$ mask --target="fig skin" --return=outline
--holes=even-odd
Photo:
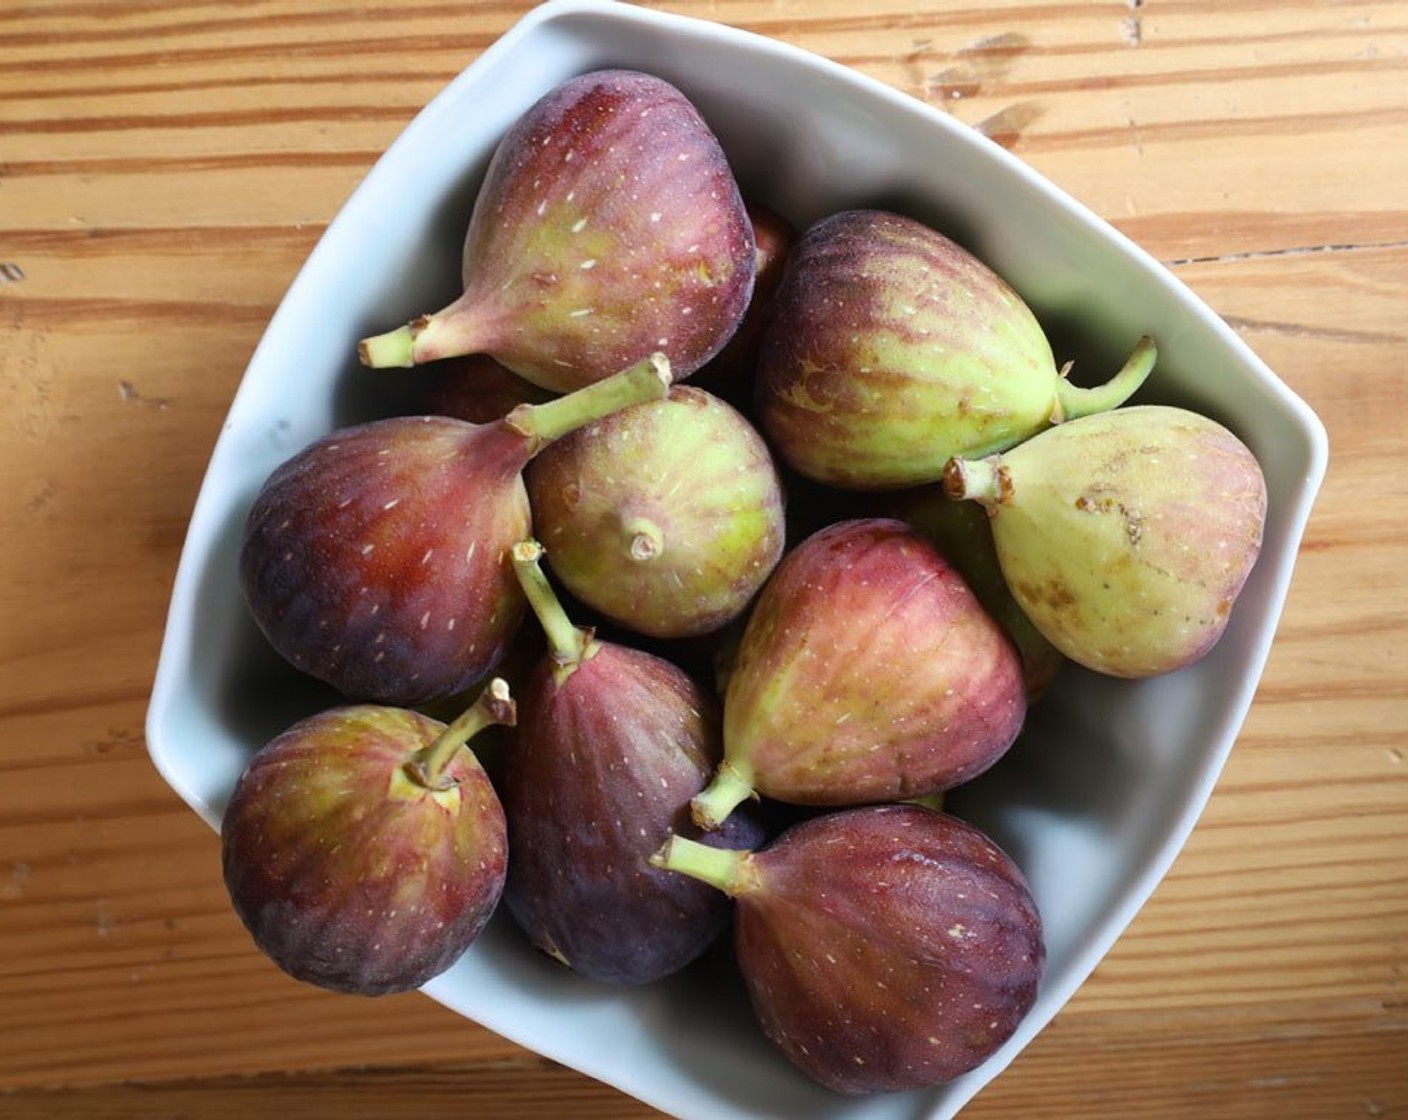
[[[1203,657],[1224,633],[1232,608],[1260,553],[1266,512],[1266,482],[1255,456],[1233,433],[1207,416],[1172,406],[1142,404],[1067,422],[1004,454],[978,461],[955,459],[946,470],[945,490],[953,499],[972,498],[987,506],[1004,577],[1016,600],[1040,631],[1071,660],[1108,675],[1138,679],[1176,670]]]
[[[940,484],[911,489],[898,494],[885,503],[896,516],[910,524],[955,565],[986,610],[998,621],[1019,651],[1023,663],[1029,706],[1044,695],[1068,660],[1030,620],[1012,594],[1003,574],[987,512],[977,503],[950,500]]]
[[[979,829],[941,811],[913,805],[886,805],[830,812],[794,825],[763,850],[750,853],[700,853],[675,839],[656,857],[659,865],[706,877],[735,899],[735,955],[764,1033],[808,1076],[839,1094],[856,1095],[929,1087],[949,1081],[986,1061],[1014,1032],[1034,1003],[1046,962],[1040,915],[1019,867]]]
[[[433,380],[426,393],[424,411],[430,414],[448,416],[478,424],[492,423],[506,416],[519,404],[540,404],[552,399],[555,394],[526,381],[486,354],[475,354],[448,359],[436,364]]]
[[[574,596],[618,625],[656,638],[681,638],[713,633],[741,614],[778,563],[786,541],[785,498],[768,445],[739,412],[720,399],[697,388],[676,385],[666,399],[627,409],[580,429],[541,453],[526,475],[536,534],[545,546],[552,570]]]
[[[501,898],[506,873],[507,839],[503,808],[486,774],[463,742],[483,727],[514,719],[506,685],[496,679],[459,721],[449,726],[413,711],[375,705],[349,705],[319,713],[295,724],[256,753],[237,782],[221,824],[223,876],[234,908],[262,952],[292,977],[341,993],[376,995],[416,989],[452,965],[478,936]]]
[[[902,215],[880,210],[850,210],[829,216],[807,228],[794,246],[762,341],[756,385],[758,420],[780,455],[801,474],[836,487],[861,490],[894,489],[938,481],[949,457],[983,455],[1010,447],[1059,419],[1119,405],[1143,382],[1153,364],[1153,345],[1143,340],[1123,370],[1104,387],[1077,388],[1058,369],[1040,323],[1018,294],[986,264],[934,229]]]
[[[657,349],[666,352],[681,381],[717,353],[739,327],[752,292],[756,270],[754,232],[726,155],[697,109],[678,89],[657,77],[629,70],[602,70],[572,78],[544,96],[516,122],[496,148],[473,208],[463,252],[463,294],[448,307],[358,345],[362,361],[373,366],[411,365],[474,352],[488,353],[520,376],[546,389],[564,393],[599,379]]]
[[[615,985],[645,985],[677,971],[703,954],[728,925],[732,908],[726,897],[704,884],[652,867],[650,857],[672,833],[703,837],[690,820],[689,799],[703,788],[721,756],[718,702],[669,660],[594,637],[590,631],[572,628],[558,604],[544,599],[535,604],[549,612],[550,650],[519,689],[521,717],[509,746],[502,791],[512,853],[504,903],[535,946],[581,975]],[[733,847],[754,847],[764,839],[762,826],[742,811],[708,842]],[[526,560],[525,578],[540,580],[530,599],[547,587],[533,559],[540,550],[527,544],[517,553]]]
[[[810,536],[786,556],[755,602],[729,674],[724,703],[725,758],[709,788],[692,802],[695,820],[707,829],[723,821],[732,808],[754,793],[801,805],[838,806],[923,797],[966,782],[995,763],[1017,738],[1026,714],[1025,684],[1019,654],[996,621],[988,615],[952,564],[909,526],[894,519],[864,518],[839,522]]]
[[[240,556],[241,585],[255,622],[276,650],[296,668],[329,684],[349,698],[411,707],[456,694],[480,680],[500,661],[521,620],[525,606],[508,551],[531,530],[531,514],[521,472],[544,445],[609,411],[666,393],[669,365],[658,355],[574,395],[541,405],[521,406],[496,424],[476,425],[446,417],[392,417],[334,432],[312,443],[278,467],[263,486],[247,518]]]

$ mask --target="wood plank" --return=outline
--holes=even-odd
[[[141,728],[175,562],[206,461],[246,362],[293,275],[348,194],[416,110],[530,6],[527,0],[414,0],[368,5],[282,0],[228,6],[189,0],[50,0],[0,7],[0,819],[0,1109],[14,1117],[228,1117],[270,1108],[298,1117],[475,1114],[487,1117],[651,1117],[653,1111],[522,1050],[417,995],[352,1001],[287,981],[256,952],[223,897],[215,838],[164,785],[146,757]],[[676,0],[651,6],[742,26],[817,51],[937,106],[995,139],[1169,263],[1327,422],[1333,452],[1272,655],[1244,731],[1198,828],[1154,897],[1073,1002],[964,1116],[1292,1118],[1408,1115],[1408,732],[1408,607],[1401,574],[1408,556],[1408,323],[1408,107],[1408,6],[1393,0],[1316,4],[1279,0],[1019,0],[937,5],[915,0]]]

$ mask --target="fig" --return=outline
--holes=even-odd
[[[1008,587],[997,554],[989,518],[979,503],[950,500],[940,484],[911,489],[892,496],[888,504],[897,516],[910,524],[955,565],[988,613],[998,621],[1018,649],[1023,665],[1029,705],[1041,697],[1048,689],[1067,659],[1041,632],[1026,615]]]
[[[732,908],[727,899],[703,884],[661,871],[649,863],[650,856],[674,833],[700,837],[689,816],[689,799],[703,788],[720,757],[717,701],[672,663],[660,657],[603,640],[572,624],[540,566],[541,545],[525,540],[513,552],[529,600],[544,626],[549,651],[520,688],[520,719],[508,752],[503,797],[512,854],[504,903],[534,945],[584,977],[619,985],[641,985],[675,972],[701,955],[726,927]],[[709,842],[747,847],[763,840],[761,827],[742,812]]]
[[[754,794],[802,805],[832,806],[901,800],[937,793],[971,779],[992,765],[1015,741],[1026,715],[1025,685],[1018,652],[951,563],[910,527],[894,519],[862,518],[839,522],[810,536],[785,557],[756,600],[733,661],[724,698],[724,758],[708,788],[692,801],[695,820],[705,828],[716,827],[739,804]]]
[[[377,995],[415,989],[450,967],[478,936],[502,898],[508,842],[502,804],[467,743],[485,727],[514,722],[514,702],[503,679],[493,679],[460,717],[447,725],[411,710],[364,704],[337,707],[299,721],[256,752],[237,781],[221,822],[223,877],[235,910],[261,951],[292,977],[337,992]]]
[[[976,500],[988,509],[1003,575],[1018,603],[1043,634],[1070,659],[1096,671],[1119,677],[1142,678],[1174,670],[1200,659],[1224,633],[1232,607],[1259,555],[1266,512],[1266,485],[1260,465],[1248,447],[1225,427],[1203,414],[1167,405],[1135,405],[1063,423],[1000,455],[974,460],[955,458],[945,469],[944,487],[951,498]]]
[[[785,538],[784,496],[770,451],[757,431],[731,405],[696,387],[675,385],[666,398],[626,409],[583,427],[542,452],[525,476],[537,535],[545,546],[551,569],[574,596],[614,622],[647,636],[671,638],[713,633],[742,612],[780,560]]]
[[[751,223],[724,151],[697,109],[677,88],[650,74],[618,69],[591,72],[569,80],[545,95],[517,121],[498,145],[473,206],[462,258],[463,293],[447,307],[359,344],[361,360],[374,367],[405,366],[472,352],[488,353],[523,378],[552,391],[567,392],[606,376],[654,350],[665,351],[681,381],[715,354],[735,332],[749,302],[755,278],[755,246]]]
[[[501,419],[519,405],[545,403],[556,395],[521,378],[486,354],[474,354],[444,360],[431,367],[434,375],[426,391],[424,411],[429,414],[449,416],[479,424],[492,423]]]
[[[1019,868],[991,839],[972,825],[937,810],[915,805],[887,805],[832,811],[790,827],[765,849],[752,852],[719,850],[676,834],[655,857],[658,865],[712,884],[735,899],[735,955],[763,1033],[806,1075],[840,1094],[855,1095],[928,1087],[951,1080],[984,1062],[1012,1035],[1035,1001],[1046,960],[1040,914]]]
[[[1141,340],[1120,372],[1102,387],[1075,386],[1056,365],[1049,342],[1033,312],[995,271],[938,231],[906,216],[881,210],[847,210],[825,218],[806,229],[793,248],[762,341],[756,382],[758,420],[780,455],[800,473],[834,486],[862,490],[891,489],[937,482],[950,457],[983,455],[1009,448],[1057,421],[1123,404],[1148,376],[1157,353],[1151,340]]]
[[[343,429],[315,441],[275,469],[259,493],[247,518],[240,556],[241,585],[255,621],[275,649],[295,667],[355,699],[411,707],[458,693],[482,678],[496,665],[521,621],[524,605],[508,552],[532,528],[522,469],[549,442],[613,410],[666,394],[670,365],[658,354],[616,375],[552,402],[518,407],[497,423],[477,425],[447,417],[391,417]]]

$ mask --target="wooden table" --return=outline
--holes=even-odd
[[[414,113],[530,6],[521,0],[175,2],[11,0],[0,6],[0,1091],[5,1117],[429,1117],[645,1117],[651,1110],[509,1044],[416,994],[363,1002],[291,983],[259,957],[226,904],[214,836],[162,783],[145,754],[142,725],[174,568],[204,465],[250,353],[298,266],[361,176]],[[966,1114],[976,1117],[1408,1118],[1408,370],[1408,4],[1391,0],[999,0],[970,4],[888,0],[675,0],[657,6],[750,28],[828,55],[941,107],[1012,150],[1169,263],[1321,414],[1331,432],[1332,468],[1310,526],[1277,643],[1243,735],[1190,843],[1149,905],[1067,1009]]]

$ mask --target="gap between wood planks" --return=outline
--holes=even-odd
[[[1284,248],[1251,250],[1221,254],[1165,259],[1162,263],[1170,267],[1225,263],[1308,255],[1370,251],[1399,250],[1408,249],[1408,240],[1353,243],[1333,243],[1315,246],[1293,246]]]

